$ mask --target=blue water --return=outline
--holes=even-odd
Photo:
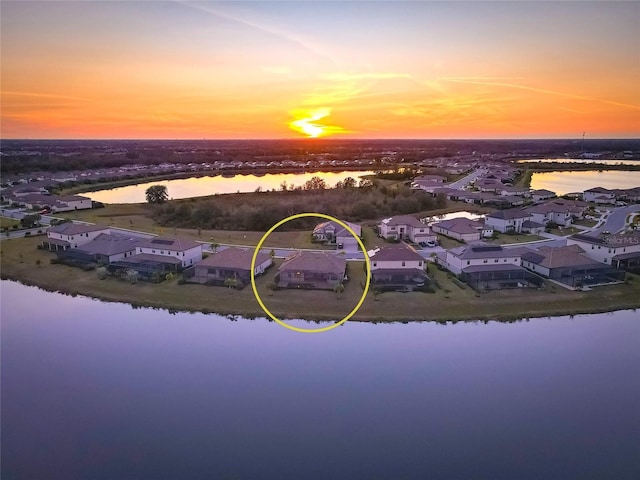
[[[451,326],[426,323],[379,325],[350,323],[329,332],[311,335],[296,333],[262,319],[232,321],[215,315],[177,314],[55,294],[9,282],[1,282],[2,437],[2,479],[530,479],[640,479],[640,316],[635,312],[538,319],[515,323],[459,323]]]

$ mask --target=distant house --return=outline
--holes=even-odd
[[[585,202],[561,199],[555,199],[548,202],[528,207],[523,210],[530,214],[530,220],[546,226],[547,223],[552,222],[565,227],[570,226],[574,218],[582,218],[588,205]]]
[[[328,221],[317,224],[312,233],[312,237],[314,241],[324,243],[328,245],[335,245],[339,248],[343,248],[352,250],[358,248],[358,243],[355,237],[346,229],[335,221]],[[361,226],[350,222],[343,222],[355,232],[358,237],[362,236]]]
[[[99,264],[106,265],[114,262],[135,255],[136,247],[144,241],[139,237],[135,237],[111,233],[101,233],[92,240],[76,248],[65,249],[58,252],[58,258],[66,263],[71,263],[79,265],[92,264]]]
[[[230,278],[234,280],[236,288],[242,288],[250,283],[251,273],[251,264],[253,253],[253,249],[243,249],[235,247],[230,247],[211,255],[185,270],[183,276],[187,282],[211,285],[225,285],[225,281]],[[254,272],[255,276],[263,274],[273,263],[269,254],[260,251],[256,257]]]
[[[503,233],[522,233],[522,224],[532,216],[529,213],[518,208],[513,209],[499,210],[487,214],[485,218],[485,224],[492,227],[496,230]]]
[[[336,285],[344,282],[346,274],[347,263],[345,259],[332,253],[326,252],[299,251],[286,258],[279,268],[275,279],[278,286],[284,288],[319,289],[325,289],[332,290]]]
[[[473,220],[463,217],[459,217],[434,223],[431,227],[433,231],[457,240],[465,242],[479,240],[484,237],[491,237],[494,231],[492,227],[486,226],[483,220]]]
[[[458,247],[448,251],[438,259],[438,263],[460,277],[475,290],[488,290],[537,286],[541,285],[541,280],[520,267],[523,248],[505,248],[497,246],[473,245]]]
[[[53,251],[65,250],[69,248],[76,248],[92,241],[99,235],[105,233],[109,233],[110,229],[106,226],[79,223],[68,222],[50,227],[47,231],[47,239],[42,242],[43,248]]]
[[[623,271],[601,263],[586,256],[583,249],[574,244],[562,247],[550,247],[544,246],[522,254],[522,266],[538,274],[575,288],[583,286],[614,283],[624,281],[625,275]]]
[[[185,268],[194,264],[202,259],[203,249],[203,244],[189,239],[181,238],[171,238],[155,237],[146,240],[136,248],[136,254],[143,254],[164,256],[173,258],[179,260],[181,268]]]
[[[521,229],[522,233],[533,234],[538,235],[546,230],[546,226],[540,223],[530,220],[525,220],[522,224]]]
[[[504,185],[497,189],[495,192],[502,196],[525,196],[529,192],[528,188],[512,186]]]
[[[526,196],[530,197],[533,202],[538,202],[550,199],[556,197],[556,193],[549,190],[543,189],[536,189],[538,190],[533,190],[529,192]]]
[[[406,245],[398,245],[396,246],[387,246],[372,250],[368,254],[370,258],[371,266],[371,277],[372,284],[382,290],[396,290],[411,291],[417,288],[423,287],[429,282],[429,278],[425,272],[425,259],[414,250]]]
[[[616,200],[616,196],[615,192],[601,187],[596,187],[583,191],[583,200],[587,202],[594,202],[600,204],[613,204]]]
[[[414,178],[414,182],[429,182],[443,184],[448,180],[445,176],[437,175],[421,175]]]
[[[640,232],[636,231],[628,234],[598,235],[580,234],[575,234],[567,237],[567,245],[577,245],[583,249],[586,256],[596,261],[622,269],[635,272],[640,270]]]
[[[404,215],[400,216],[396,216],[385,219],[378,225],[380,236],[388,240],[409,240],[415,243],[437,240],[437,236],[433,233],[429,227],[410,215]]]
[[[61,212],[92,208],[92,202],[90,198],[76,195],[65,196],[51,195],[39,193],[28,193],[15,199],[16,201],[28,208],[42,207],[47,206],[51,208],[52,212]]]
[[[157,282],[162,281],[165,277],[167,273],[176,273],[182,271],[181,259],[164,255],[141,253],[137,253],[133,255],[111,263],[107,267],[110,272],[115,273],[126,271],[135,271],[138,275],[138,279],[143,280]]]

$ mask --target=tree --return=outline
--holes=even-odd
[[[337,295],[338,300],[339,299],[342,298],[342,295],[345,289],[344,285],[341,283],[337,283],[334,287],[334,291]]]
[[[125,271],[124,279],[128,281],[132,284],[136,284],[138,280],[138,274],[137,270],[129,269]]]
[[[210,244],[210,247],[215,254],[219,246],[219,244],[214,241]]]
[[[224,282],[224,285],[231,289],[232,288],[237,288],[238,284],[238,280],[234,277],[227,277]]]
[[[326,182],[322,179],[319,177],[315,176],[306,182],[305,181],[304,190],[310,191],[308,190],[322,190],[326,189]]]
[[[357,184],[356,180],[352,177],[348,177],[344,179],[342,183],[342,188],[348,189],[350,188],[354,188],[358,185]]]
[[[273,295],[273,292],[278,288],[276,283],[271,282],[266,285],[266,287],[269,291],[268,295]]]
[[[147,202],[157,204],[161,204],[168,200],[168,193],[166,185],[154,185],[147,188],[145,193]]]
[[[32,228],[38,226],[41,218],[41,214],[31,214],[29,215],[25,215],[20,221],[21,225],[25,228]]]

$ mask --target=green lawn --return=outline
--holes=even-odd
[[[478,294],[468,287],[463,289],[454,283],[452,275],[429,264],[429,273],[440,282],[441,287],[434,293],[413,292],[409,293],[388,292],[375,296],[370,292],[354,319],[375,321],[412,320],[504,319],[580,313],[640,307],[640,278],[630,274],[631,283],[597,288],[588,292],[570,291],[548,283],[540,290],[523,289],[507,290]],[[61,265],[51,265],[49,261],[53,253],[35,249],[41,239],[35,238],[2,240],[0,255],[2,277],[20,280],[50,290],[92,296],[106,300],[178,310],[211,312],[265,317],[250,287],[240,290],[191,284],[179,285],[176,280],[155,284],[141,282],[134,285],[114,278],[99,281],[95,271],[86,272],[80,269]],[[342,298],[338,299],[334,292],[287,290],[279,290],[270,295],[265,287],[277,270],[272,269],[257,281],[257,286],[267,306],[280,316],[336,320],[352,309],[362,292],[361,282],[365,279],[361,263],[349,263],[349,280]]]
[[[0,217],[0,229],[8,228],[10,229],[15,225],[21,226],[19,225],[21,225],[19,220],[14,219],[6,217]]]
[[[557,235],[564,236],[572,235],[573,234],[582,232],[582,230],[574,227],[564,227],[561,229],[555,228],[550,230],[550,233]]]

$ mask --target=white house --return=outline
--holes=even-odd
[[[90,198],[78,195],[67,195],[65,196],[56,196],[55,198],[61,203],[66,204],[69,210],[92,209],[92,201]],[[58,209],[60,211],[64,210]]]
[[[583,191],[583,200],[588,202],[603,203],[615,203],[616,198],[615,192],[601,187],[596,187]]]
[[[522,224],[532,215],[518,208],[514,209],[498,210],[486,215],[485,220],[485,225],[492,227],[496,230],[503,233],[522,233]]]
[[[640,261],[640,231],[627,234],[602,235],[594,236],[586,234],[575,234],[567,237],[567,245],[578,245],[584,250],[584,254],[590,258],[602,263],[625,269],[635,267]]]
[[[438,263],[457,275],[461,274],[466,267],[475,266],[483,266],[513,265],[520,266],[523,249],[515,247],[506,249],[501,246],[488,245],[473,245],[469,246],[462,246],[446,251],[444,255],[438,257]]]
[[[529,192],[529,193],[525,195],[533,200],[533,202],[538,202],[556,197],[556,193],[546,189],[536,189],[538,190],[533,190]]]
[[[562,226],[569,226],[573,221],[573,217],[582,218],[586,209],[586,205],[579,201],[570,201],[562,199],[557,199],[546,203],[530,206],[523,210],[531,215],[530,220],[540,224],[545,225],[549,222],[554,222]]]
[[[43,241],[43,246],[50,250],[64,250],[68,248],[76,248],[92,241],[101,234],[110,232],[109,227],[106,226],[67,222],[50,227],[47,231],[47,240]]]
[[[402,215],[384,219],[379,225],[379,232],[381,237],[390,240],[404,240],[408,239],[414,243],[430,241],[436,241],[437,237],[428,226],[424,224],[414,217],[407,215]]]
[[[372,284],[376,288],[383,290],[394,290],[411,291],[417,288],[423,287],[429,280],[425,272],[425,259],[409,246],[405,245],[398,245],[374,249],[368,252],[371,264],[371,276]]]
[[[183,268],[193,265],[201,260],[203,255],[203,244],[184,238],[173,238],[155,237],[146,240],[136,248],[136,254],[148,254],[172,257],[180,260]]]

